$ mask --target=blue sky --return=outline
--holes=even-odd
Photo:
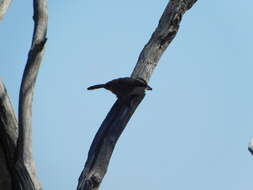
[[[253,158],[247,150],[248,141],[253,135],[253,92],[252,37],[253,29],[252,22],[253,14],[252,10],[253,2],[249,0],[242,2],[212,0],[214,1],[198,1],[192,9],[184,15],[178,34],[161,59],[150,81],[153,91],[149,92],[133,116],[117,144],[107,173],[100,189],[122,190],[139,189],[211,190],[215,189],[246,190],[252,189]],[[39,177],[45,190],[59,189],[64,190],[75,189],[78,178],[83,168],[89,147],[98,128],[116,99],[111,93],[104,90],[86,91],[87,86],[108,81],[114,78],[130,75],[136,63],[139,53],[152,34],[168,1],[146,1],[142,0],[116,1],[72,1],[62,0],[61,3],[49,0],[49,16],[48,39],[45,56],[37,80],[33,105],[33,150]],[[1,59],[0,76],[5,83],[15,109],[17,109],[19,87],[28,52],[31,42],[33,26],[32,15],[32,1],[14,1],[0,26],[0,53]]]

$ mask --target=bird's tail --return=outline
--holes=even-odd
[[[92,90],[102,88],[104,88],[105,85],[103,84],[97,84],[99,85],[94,85],[87,88],[87,90]]]

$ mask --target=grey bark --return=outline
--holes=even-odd
[[[15,157],[16,145],[18,137],[18,125],[14,111],[7,93],[7,91],[4,85],[0,79],[0,172],[0,189],[11,190],[12,188],[12,174],[10,173],[14,173]]]
[[[182,17],[185,12],[192,7],[197,0],[171,0],[166,7],[160,19],[157,27],[153,33],[152,36],[141,52],[136,65],[133,72],[131,76],[135,78],[139,77],[149,81],[150,77],[158,63],[159,60],[163,53],[174,38],[177,34]]]
[[[2,144],[0,144],[0,172],[1,170],[0,177],[0,189],[7,190],[12,190],[12,185],[11,176],[9,171],[7,167],[8,163],[7,165],[7,160],[6,160],[4,148],[3,149]]]
[[[103,122],[96,135],[92,143],[91,147],[89,151],[87,160],[84,168],[79,179],[79,183],[77,189],[80,190],[97,190],[107,170],[112,153],[118,139],[135,110],[141,101],[144,97],[144,94],[136,97],[132,97],[128,102],[122,102],[119,98],[115,103]]]
[[[11,3],[11,0],[0,0],[0,22],[2,20],[8,9]]]
[[[31,48],[28,55],[28,59],[26,65],[23,75],[20,91],[19,98],[19,112],[18,116],[19,122],[19,128],[18,151],[18,162],[25,166],[33,182],[36,189],[41,189],[41,186],[37,177],[36,176],[36,171],[34,161],[32,157],[32,128],[31,124],[32,116],[32,101],[34,88],[37,76],[40,66],[44,52],[44,46],[46,42],[47,26],[48,21],[47,8],[47,0],[33,0],[34,14],[33,18],[34,20],[34,27],[33,38]]]
[[[5,131],[12,144],[16,145],[18,137],[18,124],[13,107],[12,106],[11,102],[6,89],[2,81],[0,79],[0,114],[1,126],[1,130]]]
[[[26,190],[35,189],[32,181],[27,170],[23,164],[17,162],[17,151],[18,129],[18,124],[11,103],[4,85],[0,79],[0,163],[1,167],[0,178],[0,189],[9,190],[21,190],[28,189]]]
[[[18,124],[5,88],[2,82],[0,80],[0,143],[0,154],[1,164],[6,165],[2,168],[7,171],[2,178],[0,174],[0,183],[2,179],[9,178],[9,180],[5,180],[2,184],[9,188],[17,190],[40,190],[42,188],[36,175],[36,171],[33,158],[32,157],[32,128],[31,124],[32,112],[32,102],[34,87],[44,52],[44,46],[46,42],[47,26],[48,19],[47,12],[47,0],[33,0],[34,17],[33,15],[34,23],[34,29],[32,43],[28,56],[28,58],[23,75],[19,97]]]
[[[99,187],[107,170],[108,165],[115,146],[118,139],[122,133],[127,123],[140,103],[145,95],[144,92],[141,96],[129,98],[127,103],[118,99],[109,112],[99,129],[91,145],[85,165],[78,182],[77,190],[97,190]],[[186,11],[190,9],[197,0],[170,0],[161,18],[157,27],[151,37],[149,41],[141,52],[131,77],[136,78],[142,78],[147,81],[150,79],[151,75],[163,53],[174,38],[179,28],[179,25],[183,15]]]

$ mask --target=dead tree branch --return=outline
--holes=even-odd
[[[131,117],[138,105],[144,97],[144,93],[142,96],[133,97],[129,102],[132,102],[130,107],[126,106],[124,102],[117,100],[106,117],[98,131],[92,143],[91,147],[89,151],[87,160],[85,166],[79,179],[78,190],[97,190],[107,170],[112,153],[118,139]]]
[[[15,189],[16,190],[35,190],[33,183],[28,172],[24,165],[24,164],[17,162],[17,152],[18,130],[18,124],[9,98],[5,86],[0,79],[0,163],[1,167],[0,178],[0,189],[11,190]]]
[[[96,135],[91,145],[85,165],[80,177],[77,189],[80,190],[97,190],[106,172],[112,153],[117,141],[124,129],[127,123],[145,95],[144,93],[141,95],[132,97],[126,102],[122,102],[119,98],[115,103],[106,117]],[[134,78],[141,78],[147,81],[150,79],[151,75],[163,53],[175,36],[178,31],[180,22],[184,13],[192,7],[197,0],[170,0],[161,18],[157,27],[148,43],[145,46],[140,55],[134,70],[131,76]]]
[[[16,145],[18,137],[18,125],[17,120],[6,89],[4,85],[0,79],[0,150],[0,172],[0,189],[11,190],[13,181],[11,175],[12,177],[15,170],[14,165],[15,167],[15,157]]]
[[[149,80],[154,70],[157,65],[159,60],[163,53],[174,38],[177,34],[182,17],[185,12],[190,9],[197,0],[171,0],[168,4],[160,19],[159,23],[152,36],[148,43],[145,46],[139,56],[137,63],[131,76],[135,78],[139,77],[144,79],[147,81]]]
[[[0,79],[0,112],[1,130],[4,131],[8,136],[8,137],[12,144],[16,146],[17,141],[18,137],[18,125],[17,121],[12,105],[6,89],[2,81]]]
[[[1,0],[0,3],[0,22],[2,20],[8,9],[11,3],[11,0]]]
[[[32,129],[31,125],[32,115],[32,101],[34,88],[37,76],[40,66],[44,52],[44,46],[46,42],[47,26],[48,19],[47,12],[47,0],[33,0],[34,14],[33,18],[34,20],[34,30],[32,43],[31,48],[28,55],[28,59],[26,65],[23,75],[20,91],[19,98],[19,127],[18,150],[18,160],[17,165],[21,166],[24,165],[28,172],[34,185],[35,189],[41,189],[39,181],[36,176],[36,172],[33,158],[32,157]]]

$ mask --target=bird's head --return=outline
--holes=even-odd
[[[137,78],[137,80],[138,80],[144,84],[145,86],[145,90],[152,90],[152,88],[147,84],[146,80],[145,80],[142,78]]]

